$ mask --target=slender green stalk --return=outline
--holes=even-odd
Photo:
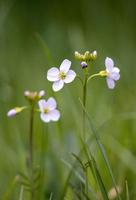
[[[23,200],[24,198],[23,199],[24,193],[24,188],[25,187],[21,186],[21,192],[20,190],[19,200]]]
[[[93,78],[101,75],[99,74],[101,73],[96,73],[98,74],[94,74],[89,77],[87,81],[87,83]]]
[[[85,72],[84,75],[85,75],[83,87],[83,104],[86,109],[86,101],[87,97],[86,99],[87,95],[87,87],[88,73],[88,69],[86,68],[84,72]],[[83,112],[83,134],[82,132],[84,142],[86,142],[86,114],[84,109]],[[85,192],[87,196],[88,194],[88,173],[86,168],[85,175],[86,181],[85,188]]]
[[[125,183],[126,189],[126,200],[130,200],[129,194],[128,183],[126,179]]]
[[[83,104],[86,109],[86,104],[87,90],[87,86],[88,74],[88,70],[86,67],[85,71],[85,75],[83,87]],[[83,131],[82,135],[83,133],[83,139],[85,143],[86,140],[86,114],[84,110],[83,111]]]
[[[30,122],[29,137],[29,165],[30,175],[31,191],[31,195],[30,199],[33,200],[34,196],[34,192],[33,181],[33,132],[34,116],[34,106],[35,106],[34,102],[31,103],[30,118]]]

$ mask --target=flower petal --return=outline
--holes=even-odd
[[[111,79],[116,80],[116,81],[120,79],[120,74],[115,72],[111,72],[109,76]]]
[[[60,67],[60,71],[62,71],[66,73],[69,71],[71,65],[71,61],[70,61],[67,59],[66,59],[61,63]]]
[[[55,92],[56,92],[63,88],[64,84],[64,81],[62,80],[58,80],[60,81],[56,81],[54,82],[52,87]]]
[[[52,121],[58,121],[60,117],[60,112],[59,111],[55,109],[56,110],[53,110],[49,112],[50,118]]]
[[[121,72],[120,71],[120,69],[116,67],[114,67],[113,71],[117,73]]]
[[[113,60],[111,58],[107,57],[106,56],[105,62],[106,70],[107,68],[108,72],[111,72],[113,70],[114,64]]]
[[[50,97],[47,101],[47,106],[50,111],[55,109],[57,105],[56,100],[52,97]]]
[[[44,112],[45,108],[47,108],[47,102],[45,100],[41,99],[38,103],[39,107],[41,112]]]
[[[49,69],[47,73],[47,79],[50,81],[55,81],[59,80],[59,69],[55,67],[54,67],[50,69]]]
[[[73,81],[75,79],[76,75],[76,74],[73,70],[69,70],[67,74],[66,75],[65,79],[64,80],[65,83],[69,83]]]
[[[49,114],[41,113],[40,116],[42,121],[46,122],[46,123],[50,122],[51,118],[50,120],[50,114],[48,113]]]
[[[108,77],[105,79],[107,80],[107,84],[109,89],[113,89],[115,86],[115,81],[112,79]]]

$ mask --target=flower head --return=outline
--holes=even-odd
[[[61,64],[59,69],[55,67],[52,68],[48,70],[47,75],[47,79],[52,82],[54,82],[52,86],[52,87],[55,92],[58,91],[63,88],[64,84],[64,83],[68,83],[72,82],[75,78],[76,77],[76,73],[72,70],[70,70],[71,65],[71,61],[70,61],[66,59],[61,63]]]
[[[26,107],[26,106],[22,107],[16,107],[8,111],[7,116],[9,117],[13,117],[17,114],[24,110]]]
[[[57,104],[54,98],[52,97],[50,97],[47,101],[43,99],[39,100],[39,102],[38,102],[41,114],[40,113],[41,120],[47,123],[51,121],[58,121],[60,117],[60,112],[56,109],[57,105]]]
[[[107,76],[106,81],[107,79],[107,84],[109,89],[113,89],[115,86],[115,81],[119,80],[120,78],[120,73],[119,75],[120,69],[114,66],[114,63],[112,59],[108,57],[105,59],[106,72],[105,70],[106,73],[104,74]]]
[[[87,51],[83,54],[78,53],[80,52],[75,51],[75,59],[76,59],[82,62],[85,61],[86,62],[95,61],[97,58],[97,51],[95,50],[92,52]]]
[[[24,96],[29,100],[32,101],[39,100],[45,95],[45,91],[43,90],[39,91],[41,92],[34,91],[36,92],[28,91],[28,90],[24,92]]]

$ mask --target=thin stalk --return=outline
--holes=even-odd
[[[86,103],[87,89],[87,85],[88,75],[88,71],[86,67],[85,72],[85,77],[83,87],[83,105],[86,109]],[[86,114],[84,109],[83,111],[83,137],[84,143],[86,140]]]
[[[34,116],[34,102],[31,103],[30,118],[30,122],[29,137],[29,166],[30,174],[31,190],[31,198],[29,199],[33,200],[34,196],[34,192],[33,181],[33,132]]]
[[[126,189],[126,200],[130,200],[129,194],[128,183],[126,179],[125,183]]]
[[[85,75],[83,87],[83,104],[86,109],[86,104],[87,90],[87,86],[88,74],[88,70],[86,67],[85,71]],[[83,141],[86,142],[86,113],[84,109],[83,111],[83,134],[82,132],[83,137]],[[87,196],[88,194],[88,173],[86,169],[85,174],[86,181],[85,188],[85,192]]]
[[[101,73],[96,73],[98,74],[94,74],[89,77],[87,81],[87,83],[93,78],[101,75],[99,74]]]

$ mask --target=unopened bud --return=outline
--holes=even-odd
[[[87,64],[84,60],[82,63],[81,61],[81,67],[84,68],[82,69],[87,68]]]
[[[45,91],[43,90],[39,91],[41,92],[38,92],[34,91],[36,92],[26,91],[25,90],[24,95],[28,100],[33,101],[39,100],[45,95]]]
[[[22,107],[16,107],[8,111],[7,116],[9,117],[13,117],[17,114],[24,110],[26,107],[26,106]]]
[[[81,54],[79,52],[75,51],[75,59],[80,60],[81,60]]]
[[[85,60],[89,60],[90,55],[89,51],[86,51],[84,55],[85,59]]]
[[[96,50],[94,51],[90,54],[90,59],[92,60],[96,60],[97,56],[97,51]]]

